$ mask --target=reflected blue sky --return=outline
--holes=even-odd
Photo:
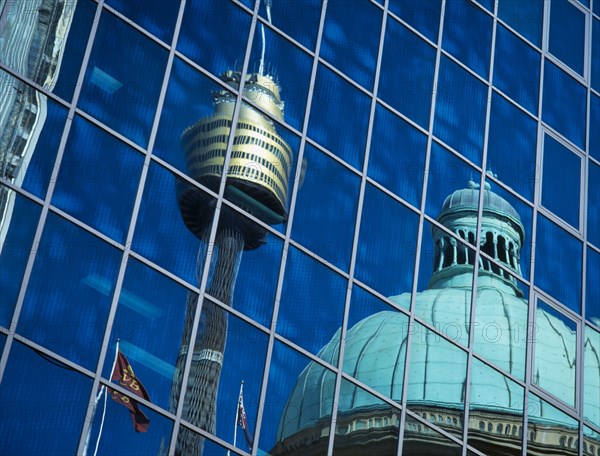
[[[493,74],[489,76],[493,18],[473,2],[454,0],[446,2],[444,30],[441,55],[435,108],[431,111],[441,1],[389,0],[389,10],[404,23],[388,15],[381,56],[381,69],[370,144],[366,144],[372,99],[326,64],[330,64],[367,91],[373,90],[383,12],[371,2],[329,1],[315,80],[311,88],[313,56],[267,26],[266,64],[279,82],[285,106],[285,123],[274,126],[292,150],[295,170],[302,141],[293,130],[303,130],[308,96],[314,89],[304,149],[304,171],[296,194],[290,246],[284,243],[285,222],[266,235],[266,245],[243,253],[233,297],[233,309],[256,324],[230,313],[218,401],[216,436],[232,443],[239,382],[245,381],[245,403],[251,432],[255,431],[261,390],[267,391],[259,448],[269,452],[276,442],[278,423],[290,393],[310,359],[282,342],[287,340],[316,356],[343,324],[348,278],[321,263],[321,259],[349,275],[359,215],[354,279],[387,297],[412,291],[415,257],[421,254],[417,290],[426,289],[433,267],[432,223],[424,221],[420,253],[416,244],[425,175],[427,179],[424,209],[427,216],[436,218],[447,196],[481,174],[464,159],[481,167],[486,146],[487,166],[510,191],[492,181],[492,188],[519,212],[526,233],[520,263],[526,280],[535,258],[534,285],[579,315],[584,302],[587,321],[598,325],[600,293],[597,283],[600,255],[545,215],[548,211],[586,235],[589,242],[600,248],[600,166],[571,149],[585,149],[588,131],[590,157],[600,157],[600,134],[595,127],[600,117],[600,97],[591,92],[590,119],[586,125],[587,89],[552,60],[545,60],[541,128],[537,118],[539,104],[542,1],[499,0],[496,32]],[[190,293],[197,289],[206,248],[183,223],[177,198],[181,177],[163,163],[188,173],[179,139],[185,128],[214,111],[212,92],[224,88],[209,77],[243,64],[253,17],[234,1],[187,1],[146,179],[140,189],[145,155],[76,113],[72,121],[34,266],[16,332],[95,372],[123,252],[55,213],[55,207],[124,246],[133,216],[136,194],[142,194],[132,242],[102,372],[104,380],[110,376],[112,352],[118,339],[154,404],[169,411],[172,406],[171,392]],[[102,12],[77,108],[141,147],[148,147],[169,51],[107,11]],[[4,425],[0,446],[22,453],[41,452],[59,425],[65,428],[64,447],[46,447],[49,454],[76,447],[92,380],[50,365],[17,343],[11,352],[0,399],[27,405]],[[0,325],[8,329],[42,206],[18,194],[1,254],[0,286],[9,306],[0,306]],[[110,400],[100,453],[117,454],[120,449],[153,453],[171,437],[172,421],[148,410],[152,424],[148,439],[134,433],[127,410]],[[68,110],[50,99],[45,123],[21,187],[35,196],[45,198]],[[322,5],[318,0],[287,2],[273,0],[273,25],[314,52]],[[550,15],[550,53],[577,72],[583,72],[582,38],[561,23],[579,23],[582,12],[571,4],[556,0]],[[172,40],[179,2],[107,0],[107,4],[168,44]],[[80,0],[55,94],[70,101],[96,3]],[[35,441],[15,440],[27,412],[38,407],[41,399],[39,379],[48,376],[58,402],[72,390],[72,416],[57,411],[56,422],[41,425]],[[445,341],[428,362],[451,371],[456,384],[447,393],[459,397],[467,354]],[[347,328],[391,306],[353,283]],[[598,41],[600,21],[593,19],[591,83],[599,86]],[[261,52],[261,27],[255,28],[248,69],[256,72]],[[359,214],[361,179],[367,146],[369,151],[363,206]],[[533,230],[535,185],[543,207]],[[275,344],[266,384],[262,381],[270,342]],[[479,386],[489,369],[482,364],[470,381]],[[581,199],[586,198],[587,227],[579,226]],[[429,166],[425,169],[430,121],[433,116]],[[488,101],[488,86],[464,67],[495,84]],[[414,399],[419,386],[418,374],[408,393]],[[587,195],[580,195],[580,184],[587,179]],[[423,360],[416,360],[414,371],[427,367]],[[491,1],[480,1],[484,8],[493,10]],[[265,333],[274,326],[274,343]],[[207,444],[220,456],[226,450]],[[14,363],[25,366],[17,377]],[[97,436],[99,422],[95,420],[92,435]],[[490,117],[486,144],[486,111]],[[397,306],[408,306],[408,295]],[[238,447],[247,450],[238,434]]]

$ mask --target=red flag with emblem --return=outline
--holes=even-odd
[[[112,373],[111,380],[118,381],[120,385],[134,394],[149,401],[149,396],[143,384],[137,379],[129,362],[125,356],[119,350],[114,368]],[[108,388],[112,399],[128,408],[130,411],[135,431],[138,432],[147,432],[150,422],[148,418],[142,411],[139,406],[138,402],[116,391]]]

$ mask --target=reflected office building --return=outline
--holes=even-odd
[[[0,455],[128,454],[193,456],[296,455],[547,455],[600,456],[600,129],[600,0],[513,1],[509,0],[155,0],[0,0]]]

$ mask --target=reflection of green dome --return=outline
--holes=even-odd
[[[419,324],[410,327],[412,335],[407,394],[407,407],[450,431],[462,433],[462,410],[466,392],[467,352]],[[480,262],[473,334],[473,352],[519,380],[524,380],[527,342],[528,304],[513,279],[497,268],[487,267]],[[384,311],[364,318],[347,331],[344,350],[343,371],[364,384],[397,402],[401,401],[402,385],[406,363],[408,316],[399,311]],[[469,339],[473,262],[467,253],[461,257],[455,238],[444,242],[448,235],[435,227],[436,259],[433,276],[428,289],[415,295],[415,315],[466,349]],[[472,364],[469,401],[471,409],[469,425],[482,432],[479,436],[482,446],[488,445],[486,433],[497,433],[498,437],[484,450],[496,454],[520,454],[522,424],[523,388],[477,361]],[[277,435],[276,455],[295,450],[305,455],[320,454],[303,445],[315,445],[330,433],[328,419],[331,415],[335,375],[312,361],[300,375],[283,411]],[[532,382],[571,406],[575,406],[575,332],[552,312],[539,308],[536,313],[534,369]],[[387,438],[381,423],[385,423],[384,403],[366,391],[342,381],[338,407],[338,433],[341,422],[347,447],[342,450],[348,454],[357,454],[357,443],[366,444],[375,437],[377,446]],[[513,272],[518,270],[518,255],[523,238],[521,222],[515,210],[504,200],[486,189],[484,218],[481,232],[491,232],[494,243],[499,237],[514,243],[510,254],[500,258]],[[476,214],[479,190],[472,188],[453,193],[448,199],[438,220],[454,232],[468,231]],[[557,445],[560,437],[574,431],[562,412],[543,404],[531,396],[529,404],[530,422],[553,429],[542,436],[545,445]],[[586,379],[585,410],[596,410],[594,399],[599,397],[597,344],[586,339]],[[319,358],[336,366],[339,355],[340,333],[339,329],[319,353]],[[389,298],[401,308],[409,309],[410,293]],[[394,413],[388,420],[389,426],[399,426]],[[416,444],[414,454],[428,452]],[[369,436],[364,426],[371,428],[376,437]],[[597,423],[599,417],[588,414],[588,419]],[[427,444],[427,438],[422,433],[421,444]],[[422,431],[406,429],[417,436]],[[387,436],[397,435],[390,427]],[[445,454],[442,448],[435,454]]]

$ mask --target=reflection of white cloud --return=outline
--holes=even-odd
[[[120,81],[114,78],[107,73],[101,70],[97,67],[94,67],[91,78],[90,82],[103,90],[109,94],[112,94],[121,88],[123,85]]]
[[[160,308],[151,303],[132,292],[122,288],[119,299],[119,303],[129,308],[135,312],[151,320],[155,319],[162,316],[163,312]],[[96,274],[90,274],[82,280],[82,283],[90,287],[107,296],[112,293],[113,283],[109,280]]]

